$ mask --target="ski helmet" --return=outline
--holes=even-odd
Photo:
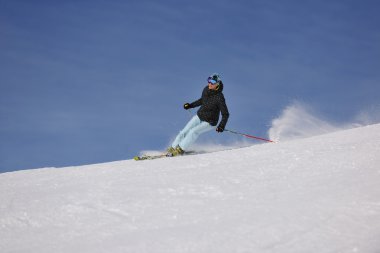
[[[218,73],[214,73],[208,77],[207,81],[210,82],[214,84],[216,83],[220,83],[221,80],[219,75]]]

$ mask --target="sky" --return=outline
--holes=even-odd
[[[273,121],[294,103],[305,105],[321,118],[338,125],[356,121],[359,115],[368,115],[369,121],[379,120],[380,71],[380,2],[371,0],[357,1],[346,0],[296,1],[253,0],[185,1],[164,0],[158,1],[99,1],[44,1],[0,0],[0,172],[46,167],[62,167],[129,159],[144,150],[164,150],[196,111],[186,112],[182,104],[200,99],[202,90],[207,84],[206,79],[211,73],[218,72],[224,83],[224,93],[230,114],[226,128],[256,136],[266,137]],[[211,132],[201,136],[199,143],[219,145],[247,142],[257,143],[233,134]]]

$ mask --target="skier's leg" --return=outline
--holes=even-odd
[[[215,128],[212,126],[207,122],[201,121],[199,124],[190,129],[184,138],[180,141],[179,145],[183,150],[187,150],[190,145],[194,143],[199,136],[201,134],[211,130]]]
[[[187,135],[190,130],[194,127],[201,123],[201,121],[197,115],[195,115],[186,125],[179,133],[172,144],[171,147],[176,148],[180,143]]]

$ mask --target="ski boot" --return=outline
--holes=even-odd
[[[186,152],[178,145],[177,144],[176,148],[170,147],[167,149],[167,154],[166,156],[170,157],[182,155]]]

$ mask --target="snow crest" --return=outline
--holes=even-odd
[[[285,141],[295,139],[308,137],[332,132],[339,130],[340,128],[318,117],[313,115],[311,108],[305,105],[298,102],[296,102],[284,109],[284,110],[280,116],[272,121],[272,125],[268,133],[270,139],[276,141]]]

